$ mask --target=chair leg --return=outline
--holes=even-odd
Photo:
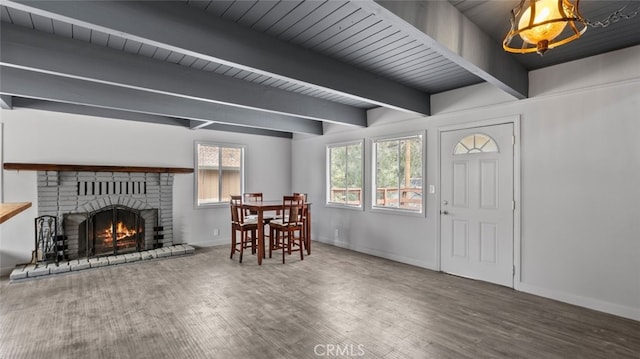
[[[242,263],[243,257],[243,252],[246,242],[247,231],[241,231],[241,239],[239,263]]]
[[[303,255],[304,247],[303,242],[304,244],[304,239],[301,230],[301,234],[299,238],[299,243],[300,259],[302,260],[304,259]]]
[[[285,261],[285,244],[284,242],[286,237],[284,231],[280,232],[279,230],[278,234],[279,236],[281,232],[283,234],[281,247],[282,251],[282,262],[284,265]]]
[[[299,240],[299,241],[301,245],[300,247],[301,249],[306,248],[306,233],[304,229],[304,224],[301,230],[299,230],[300,235]]]
[[[261,246],[262,244],[263,252],[263,259],[267,258],[266,257],[265,241],[265,237],[264,228],[263,229],[263,236]],[[256,235],[256,240],[258,240],[257,236],[257,232]]]
[[[263,258],[266,258],[266,253],[265,240],[268,238],[270,238],[270,234],[268,231],[268,225],[265,221],[263,224],[263,236],[262,240],[263,254]]]
[[[307,211],[306,222],[306,229],[305,238],[307,247],[307,255],[310,255],[311,249],[311,213],[308,209]]]
[[[256,254],[256,234],[255,236],[256,231],[254,230],[251,231],[252,250],[252,254]]]
[[[274,232],[275,232],[273,228],[270,228],[269,248],[269,258],[272,258],[272,252],[275,244],[274,239]]]
[[[294,233],[295,232],[288,231],[287,234],[287,254],[288,252],[290,256],[291,254],[291,242],[294,242],[295,244],[296,239]]]
[[[236,230],[234,229],[232,229],[232,241],[231,248],[230,259],[232,259],[234,254],[235,253],[237,244],[236,243]]]

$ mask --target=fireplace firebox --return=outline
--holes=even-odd
[[[79,253],[86,252],[87,257],[118,254],[123,254],[142,250],[144,235],[144,220],[138,210],[117,205],[113,205],[88,214],[88,219],[79,224]]]

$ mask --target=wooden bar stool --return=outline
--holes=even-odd
[[[252,248],[252,253],[256,253],[256,244],[257,220],[245,219],[245,215],[242,206],[242,196],[231,196],[230,204],[231,212],[231,228],[232,232],[231,241],[232,241],[230,259],[233,258],[234,253],[240,252],[239,263],[242,263],[244,248]],[[237,241],[237,232],[240,232],[240,242]]]
[[[310,220],[311,220],[309,208],[308,199],[307,193],[300,193],[294,192],[293,195],[296,196],[300,196],[304,199],[303,218],[304,227],[305,247],[308,255],[310,255],[311,249],[311,242],[310,237],[311,233],[310,226],[311,225]]]
[[[285,264],[285,252],[290,254],[294,251],[300,251],[300,260],[304,260],[304,230],[303,215],[304,201],[301,196],[283,196],[283,213],[282,218],[274,219],[269,223],[270,231],[270,243],[269,256],[271,259],[273,250],[282,250],[282,260]]]

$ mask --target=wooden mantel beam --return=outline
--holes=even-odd
[[[124,166],[98,165],[84,165],[62,164],[47,164],[25,163],[4,163],[3,169],[8,170],[22,170],[45,171],[64,171],[87,172],[118,172],[141,173],[193,173],[195,169],[191,168],[161,167]]]

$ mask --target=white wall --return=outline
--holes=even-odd
[[[372,111],[370,126],[364,130],[334,126],[321,137],[300,137],[293,140],[293,165],[298,167],[313,164],[293,173],[293,187],[309,193],[314,204],[313,238],[317,240],[396,260],[437,270],[439,265],[437,229],[438,207],[435,195],[427,195],[426,218],[420,218],[370,212],[370,195],[366,199],[366,210],[360,211],[324,207],[325,185],[325,144],[366,138],[366,189],[370,188],[370,138],[416,130],[427,130],[426,184],[436,184],[439,175],[436,156],[438,128],[447,125],[506,117],[520,116],[521,122],[521,260],[516,289],[635,319],[640,320],[640,163],[640,56],[640,46],[567,64],[547,68],[530,73],[532,98],[516,102],[484,84],[432,96],[433,117],[408,119],[390,115],[385,111]]]
[[[204,130],[191,130],[179,127],[15,108],[17,109],[0,111],[4,134],[3,149],[4,162],[150,166],[194,168],[194,141],[211,141],[246,145],[246,191],[263,191],[266,198],[279,198],[282,194],[291,192],[291,139],[286,139]],[[4,174],[3,193],[5,202],[33,202],[33,207],[2,224],[0,228],[0,274],[7,274],[18,264],[30,261],[34,243],[33,219],[37,216],[37,202],[36,171],[13,171],[5,170]],[[194,174],[176,174],[174,184],[174,242],[201,245],[228,244],[230,240],[229,210],[227,206],[211,209],[194,209]],[[220,230],[220,236],[212,236],[216,228]]]

